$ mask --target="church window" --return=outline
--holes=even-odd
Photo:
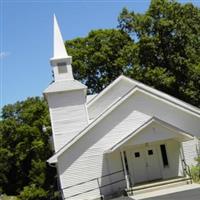
[[[168,160],[167,153],[166,149],[165,144],[161,144],[163,145],[160,145],[160,148],[162,157],[163,165],[164,167],[168,167],[169,165]]]
[[[140,153],[139,152],[135,152],[135,158],[136,158],[140,157]]]
[[[61,62],[63,63],[58,63],[58,73],[60,73],[58,74],[67,73],[67,66],[65,62]]]

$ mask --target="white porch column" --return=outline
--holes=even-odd
[[[180,156],[181,162],[183,173],[184,176],[188,177],[187,173],[186,172],[186,167],[184,162],[186,162],[185,159],[183,147],[182,143],[180,143]]]
[[[121,151],[122,158],[122,162],[124,170],[124,172],[126,183],[127,189],[130,189],[130,185],[129,178],[126,166],[125,161],[124,155],[124,151]]]
[[[192,184],[192,180],[190,168],[185,159],[185,155],[182,143],[181,142],[180,147],[181,151],[180,151],[182,162],[182,167],[184,172],[183,172],[185,177],[190,178]]]

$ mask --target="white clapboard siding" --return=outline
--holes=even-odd
[[[194,116],[189,113],[188,113],[176,108],[176,106],[168,103],[164,101],[160,101],[160,99],[155,98],[152,96],[139,91],[138,91],[133,94],[131,98],[130,98],[125,101],[127,102],[122,105],[124,110],[129,109],[136,109],[149,115],[150,115],[154,116],[185,131],[193,135],[200,136],[200,118],[196,116]],[[196,152],[193,150],[197,147],[195,145],[195,147],[191,145],[191,149],[185,145],[184,148],[185,154],[188,154],[187,159],[189,164],[194,164],[194,157],[196,157]],[[188,144],[193,143],[195,143],[195,141],[190,141],[192,142],[188,142]]]
[[[100,199],[100,194],[98,189],[96,190],[95,190],[85,193],[82,194],[74,197],[67,198],[65,199],[76,200],[89,200]],[[68,196],[66,195],[68,194],[64,193],[65,196]]]
[[[76,123],[76,118],[72,120],[70,119],[66,119],[58,121],[54,121],[54,128],[55,134],[63,133],[63,131],[66,132],[66,131],[73,132],[77,132],[77,130],[80,130],[80,127],[85,127],[85,121],[83,121],[79,116],[77,117],[78,119]],[[80,108],[80,113],[82,114],[84,113],[84,109]],[[70,115],[70,113],[67,114]],[[78,127],[77,125],[78,123]]]
[[[164,168],[163,171],[163,177],[167,179],[170,178],[180,176],[184,175],[183,174],[182,165],[180,157],[180,143],[174,140],[170,140],[165,142],[166,146],[167,153],[169,165],[171,167],[167,168]],[[161,159],[161,155],[160,153],[160,157]]]
[[[93,102],[88,104],[88,109],[89,117],[90,119],[94,119],[101,113],[106,109],[113,103],[123,96],[125,94],[134,87],[134,84],[128,81],[123,79],[119,79],[119,80],[116,84],[112,85],[111,89],[96,100],[95,99],[96,98],[99,96],[96,97],[95,97]],[[100,92],[99,97],[102,94]]]
[[[198,143],[197,139],[193,139],[195,140],[188,141],[183,143],[183,149],[186,162],[189,166],[196,165],[195,158],[196,158],[198,154],[197,155],[198,150],[199,146],[198,148]]]
[[[58,170],[60,175],[61,183],[62,187],[66,187],[72,185],[98,177],[115,172],[116,168],[110,164],[110,167],[107,161],[106,155],[104,155],[104,151],[109,148],[118,141],[125,137],[123,136],[129,134],[146,122],[151,117],[136,111],[131,112],[129,109],[128,113],[118,115],[122,111],[119,106],[113,113],[105,118],[101,123],[91,130],[85,137],[81,138],[77,144],[74,144],[67,154],[65,153],[59,157],[58,164]],[[120,180],[123,174],[122,173],[115,176],[111,176],[110,179],[108,178],[101,179],[101,185],[104,185],[115,180]],[[103,192],[111,193],[111,190],[116,190],[124,187],[124,182],[122,182],[103,189]],[[118,168],[116,169],[122,170],[121,160],[118,154],[116,163],[118,163]],[[83,190],[88,191],[87,184],[83,184],[82,187]],[[95,187],[95,184],[90,188]]]
[[[48,98],[48,102],[50,107],[53,108],[61,108],[63,106],[65,107],[66,105],[71,106],[77,105],[81,105],[86,102],[86,98],[85,91],[83,90],[77,90],[73,91],[68,91],[56,93],[52,93],[46,94]]]
[[[183,130],[193,135],[200,136],[200,117],[195,116],[189,113],[179,109],[173,104],[168,103],[170,102],[162,101],[162,100],[142,91],[136,91],[133,95],[126,100],[122,106],[125,113],[127,109],[133,110],[137,110],[148,115],[157,117],[158,118]]]
[[[71,188],[67,188],[63,190],[63,192],[65,196],[65,198],[73,199],[77,199],[84,198],[84,196],[91,197],[91,194],[94,198],[94,196],[98,197],[100,196],[100,192],[98,186],[98,182],[96,180],[92,180],[92,181],[84,183],[84,188],[83,185],[77,185]],[[89,192],[85,193],[85,191],[87,191]],[[84,193],[85,194],[80,194],[80,193]],[[91,191],[88,190],[93,190]],[[73,196],[75,197],[72,197]]]
[[[77,105],[73,105],[66,107],[66,105],[62,107],[61,106],[57,108],[52,108],[52,118],[54,121],[58,121],[66,119],[71,120],[77,119],[81,119],[83,117],[79,115],[83,113],[80,112],[82,112],[86,109],[83,106],[83,104],[79,104]],[[66,117],[66,113],[70,113],[70,118]],[[63,112],[63,109],[65,109],[65,112]]]
[[[122,162],[121,158],[122,159],[120,155],[120,151],[116,151],[111,154],[107,154],[106,156],[107,160],[107,166],[110,173],[113,172],[117,172],[123,170]],[[125,180],[115,184],[111,185],[111,192],[115,192],[123,190],[125,188],[126,184]],[[124,175],[124,171],[122,171],[122,172],[114,174],[113,175],[108,178],[110,178],[110,182],[115,182],[119,180],[123,180],[125,178]]]
[[[160,119],[180,128],[191,133],[200,133],[199,128],[199,120],[190,114],[180,110],[167,102],[164,102],[142,92],[138,91],[121,104],[93,128],[89,130],[87,134],[80,139],[58,158],[58,168],[61,180],[62,187],[66,187],[75,184],[108,174],[113,172],[112,166],[108,166],[107,158],[104,154],[105,151],[114,144],[132,132],[144,123],[149,120],[151,116],[159,117]],[[87,190],[88,188],[83,185],[82,189]],[[114,185],[111,189],[117,189]]]
[[[57,151],[61,148],[68,142],[88,124],[88,118],[85,103],[86,103],[86,99],[84,91],[80,90],[75,90],[77,91],[72,91],[60,93],[54,93],[48,94],[48,101],[51,119],[52,128],[54,141],[54,145],[55,151]]]
[[[182,139],[183,139],[180,134],[178,130],[174,130],[170,128],[163,125],[156,121],[153,122],[142,130],[137,134],[125,143],[125,145],[131,146],[135,145],[139,145],[141,144],[154,142],[158,141],[162,141],[172,139],[179,141]]]
[[[82,182],[86,182],[94,178],[100,177],[109,173],[113,173],[115,169],[113,165],[109,165],[108,159],[104,153],[107,150],[122,139],[138,128],[146,122],[153,116],[154,116],[183,130],[192,134],[200,134],[199,120],[195,115],[195,117],[188,112],[179,109],[174,105],[168,102],[159,100],[160,99],[153,96],[142,91],[137,91],[131,96],[116,108],[96,125],[92,128],[66,151],[58,157],[58,170],[62,188]],[[88,187],[92,188],[96,187],[96,183],[95,182],[88,184],[83,184],[81,188],[82,192],[88,190]],[[123,183],[116,186],[115,185],[102,192],[108,193],[120,187]],[[92,191],[93,195],[99,196],[99,191]],[[85,193],[83,198],[92,198],[90,195]],[[70,193],[74,194],[76,190],[71,188]],[[112,178],[105,180],[108,182],[112,182]],[[75,197],[80,200],[83,197]],[[69,196],[67,191],[65,196]],[[104,185],[103,180],[100,184]]]

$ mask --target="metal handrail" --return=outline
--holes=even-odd
[[[114,172],[103,176],[91,179],[87,181],[81,182],[77,184],[72,185],[61,189],[61,190],[65,190],[73,187],[79,186],[85,184],[89,182],[96,181],[98,186],[98,187],[90,189],[91,190],[87,190],[73,195],[65,197],[64,199],[68,199],[73,197],[78,196],[82,194],[84,194],[98,189],[101,197],[103,197],[102,192],[101,194],[101,189],[108,186],[124,181],[125,181],[125,178],[117,180],[118,181],[114,181],[108,184],[102,185],[100,185],[99,180],[103,178],[111,176],[115,174],[117,174],[123,172],[123,170],[119,170],[119,171]]]
[[[123,170],[119,170],[119,171],[114,172],[103,176],[94,178],[83,182],[80,182],[80,183],[69,186],[62,188],[60,189],[62,190],[69,189],[69,188],[84,184],[85,183],[87,183],[93,181],[97,179],[105,178],[105,177],[113,175],[119,173],[123,172]]]
[[[192,176],[191,172],[190,167],[186,162],[184,156],[183,150],[184,149],[180,150],[180,154],[182,163],[183,170],[185,171],[186,175],[188,175],[191,182],[192,184]]]
[[[83,194],[96,190],[100,188],[92,188],[94,189],[87,190],[83,192],[79,193],[69,196],[68,196],[63,199],[68,199],[73,197],[78,196],[82,194]]]
[[[98,190],[104,187],[105,187],[121,182],[125,180],[126,179],[123,179],[113,182],[110,183],[99,187],[98,188],[94,188],[89,190],[87,190],[83,192],[78,193],[64,198],[64,199],[68,199],[73,197],[78,196],[82,194],[84,194],[98,189]],[[100,195],[103,197],[103,196],[101,193]]]
[[[182,159],[182,162],[184,165],[185,166],[184,169],[186,173],[189,177],[192,183],[192,176],[190,168],[190,166],[186,163],[185,159]]]

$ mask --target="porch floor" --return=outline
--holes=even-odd
[[[134,195],[142,193],[149,192],[161,189],[172,187],[180,185],[184,185],[192,183],[190,178],[184,177],[174,177],[176,178],[172,178],[163,180],[157,180],[149,182],[145,182],[137,184],[126,191],[130,195]]]

